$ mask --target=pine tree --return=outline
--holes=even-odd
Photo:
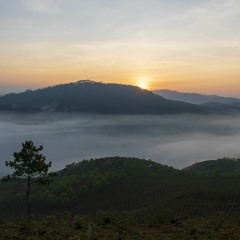
[[[46,160],[45,156],[39,153],[43,148],[42,146],[38,147],[34,146],[33,141],[26,141],[22,144],[22,148],[20,152],[16,152],[12,155],[14,156],[14,161],[6,161],[5,165],[15,170],[14,172],[2,178],[3,181],[13,181],[17,183],[19,190],[23,191],[26,195],[27,211],[27,216],[29,220],[31,206],[30,201],[30,197],[33,192],[37,189],[37,186],[43,185],[47,185],[53,181],[52,177],[56,175],[55,173],[51,172],[49,173],[48,171],[51,166],[52,162],[46,163],[45,160]]]

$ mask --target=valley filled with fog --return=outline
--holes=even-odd
[[[46,156],[47,161],[52,161],[52,170],[58,170],[73,162],[78,162],[85,159],[114,156],[118,156],[135,157],[148,159],[177,168],[182,168],[197,162],[205,160],[227,157],[240,157],[240,126],[239,115],[231,116],[211,116],[189,115],[117,115],[113,116],[109,115],[58,114],[22,114],[18,115],[1,113],[0,128],[1,133],[0,142],[0,175],[5,174],[10,170],[4,166],[5,161],[13,160],[13,152],[20,151],[22,142],[28,140],[32,140],[35,145],[42,145],[44,149],[42,153]]]

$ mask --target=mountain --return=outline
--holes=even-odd
[[[229,97],[225,97],[214,95],[207,95],[195,93],[184,93],[176,91],[169,90],[165,89],[160,89],[162,90],[156,90],[152,91],[152,92],[165,98],[170,100],[181,101],[194,104],[204,104],[210,102],[214,102],[219,103],[228,104],[236,102],[240,102],[240,99]]]
[[[226,114],[233,113],[239,113],[240,111],[240,102],[236,102],[225,104],[226,103],[212,102],[207,102],[209,103],[202,104],[200,105],[206,108],[208,108],[209,112],[224,113],[228,113]]]
[[[155,114],[178,113],[202,113],[206,112],[204,107],[181,102],[168,100],[156,95],[149,91],[134,86],[117,84],[106,84],[87,80],[73,83],[58,85],[46,88],[35,90],[28,90],[24,92],[8,94],[4,96],[0,97],[0,110],[9,110],[21,112],[58,111],[56,112],[80,112],[89,113],[112,114]]]
[[[194,164],[183,169],[183,171],[203,175],[207,175],[212,176],[216,175],[233,176],[240,176],[240,159],[232,158],[223,158],[221,159],[204,161],[202,162],[198,162]]]

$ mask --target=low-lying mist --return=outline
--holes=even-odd
[[[238,157],[240,154],[240,126],[239,115],[231,116],[214,116],[184,115],[167,115],[161,116],[137,115],[116,115],[118,116],[102,115],[58,114],[45,114],[27,115],[5,114],[1,113],[0,128],[1,133],[0,142],[0,175],[6,174],[10,170],[5,167],[4,161],[13,160],[13,152],[21,150],[21,142],[28,140],[32,140],[35,145],[43,145],[44,148],[43,153],[46,157],[48,161],[53,161],[52,170],[58,170],[73,162],[78,162],[85,159],[113,156],[123,156],[144,158],[149,159],[178,168],[182,168],[196,162],[211,159],[217,159],[225,156],[232,157]]]

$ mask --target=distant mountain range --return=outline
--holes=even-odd
[[[202,106],[209,109],[210,112],[214,112],[214,111],[219,113],[223,112],[221,113],[232,113],[239,112],[240,110],[240,102],[235,102],[227,104],[216,102],[211,102],[207,103],[200,105]]]
[[[159,89],[161,90],[156,90],[152,91],[152,92],[165,98],[170,100],[181,101],[194,104],[203,104],[211,102],[227,104],[238,102],[240,103],[240,99],[229,97],[225,97],[214,95],[207,95],[195,93],[186,93],[175,91],[164,89]]]
[[[23,112],[47,112],[51,111],[62,112],[80,112],[89,113],[112,114],[162,114],[185,113],[203,113],[207,112],[206,108],[192,104],[176,101],[168,100],[149,91],[134,86],[117,84],[107,84],[86,80],[73,83],[58,85],[46,88],[35,90],[30,90],[20,93],[12,93],[0,97],[0,110]]]

